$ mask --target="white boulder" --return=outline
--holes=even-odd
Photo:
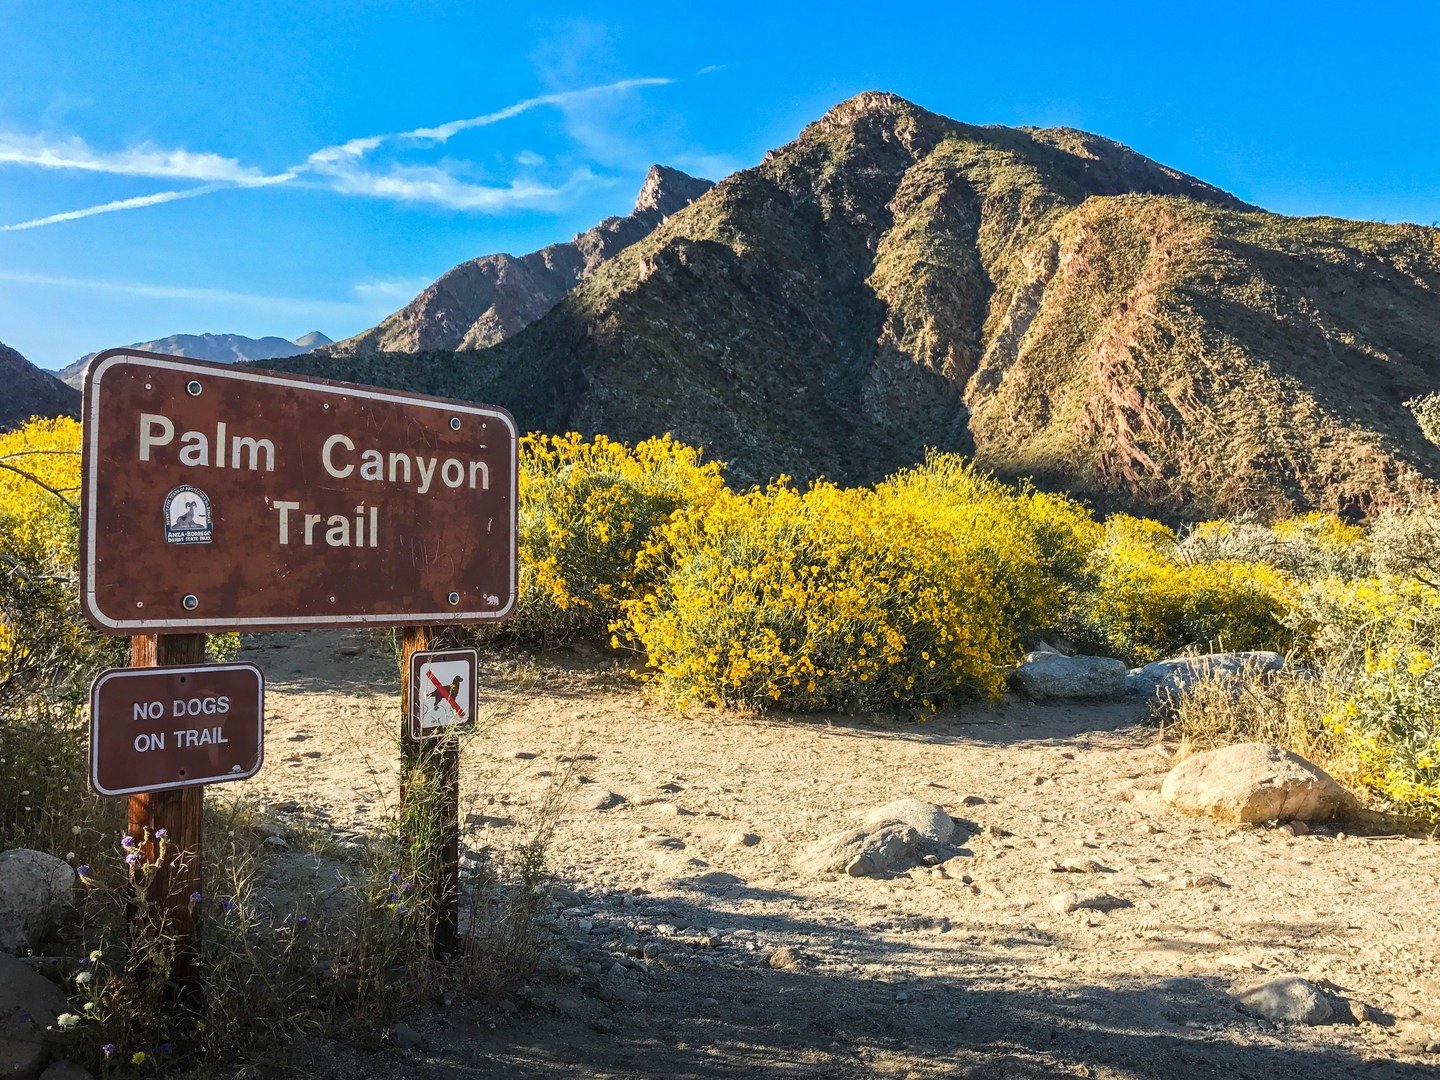
[[[0,852],[0,952],[14,953],[35,945],[43,934],[52,929],[74,904],[75,871],[67,862],[43,852],[22,848]]]
[[[1277,820],[1319,822],[1348,815],[1356,806],[1353,796],[1316,765],[1279,746],[1260,743],[1243,743],[1199,753],[1183,760],[1172,769],[1161,784],[1161,797],[1173,808],[1235,822],[1252,823]]]
[[[1145,697],[1178,695],[1193,684],[1205,679],[1237,679],[1248,673],[1279,671],[1285,666],[1285,659],[1281,654],[1268,651],[1244,651],[1211,654],[1162,660],[1128,671],[1127,692]]]
[[[1067,656],[1051,651],[1037,651],[1028,654],[1012,675],[1012,682],[1019,693],[1034,700],[1114,700],[1124,695],[1127,687],[1127,670],[1123,662],[1111,658],[1094,656]]]

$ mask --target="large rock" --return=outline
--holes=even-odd
[[[55,1025],[59,1016],[69,1011],[66,996],[60,989],[12,955],[0,954],[0,1080],[31,1080],[39,1075],[45,1052],[45,1030]]]
[[[75,872],[68,863],[44,852],[27,849],[13,849],[0,853],[0,951],[14,953],[34,945],[74,904]]]
[[[1318,767],[1282,747],[1260,743],[1244,743],[1200,753],[1179,762],[1162,782],[1161,797],[1172,807],[1189,812],[1205,814],[1225,820],[1249,823],[1278,820],[1317,822],[1345,816],[1354,809],[1354,797]]]
[[[901,824],[911,827],[918,833],[920,840],[935,845],[943,845],[950,841],[955,831],[955,822],[942,807],[916,798],[902,798],[873,809],[866,814],[863,820],[865,826],[876,828],[891,824]]]
[[[1326,1022],[1335,1015],[1334,1005],[1326,994],[1307,980],[1294,976],[1282,976],[1233,992],[1232,997],[1240,1007],[1253,1014],[1273,1022],[1313,1025]]]
[[[1051,651],[1036,651],[1027,655],[1011,677],[1018,693],[1035,700],[1113,700],[1125,695],[1128,672],[1123,662],[1110,658],[1094,656],[1067,656]]]
[[[957,824],[942,807],[914,798],[901,798],[867,811],[856,825],[825,836],[806,847],[797,858],[797,867],[808,874],[847,873],[853,876],[865,876],[881,874],[915,860],[922,854],[932,854],[953,840]]]
[[[800,870],[810,874],[845,873],[858,877],[881,874],[913,859],[921,839],[918,831],[908,825],[893,823],[874,828],[846,829],[823,837],[807,847],[796,862]]]
[[[1178,695],[1194,683],[1209,678],[1237,679],[1246,673],[1279,671],[1286,663],[1282,654],[1266,651],[1241,651],[1162,660],[1128,671],[1127,692],[1145,697]]]

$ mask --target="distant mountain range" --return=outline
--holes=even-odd
[[[447,272],[406,306],[372,329],[320,350],[331,356],[353,356],[387,352],[474,349],[500,343],[551,310],[575,286],[609,258],[650,234],[665,219],[681,210],[714,186],[709,182],[657,164],[649,170],[631,214],[624,217],[611,217],[566,243],[558,243],[519,257],[503,254],[489,255],[466,262]]]
[[[578,430],[632,440],[667,430],[727,461],[742,484],[780,474],[868,482],[919,458],[928,446],[963,451],[1002,476],[1028,476],[1098,502],[1172,517],[1316,507],[1363,514],[1440,479],[1440,450],[1425,438],[1405,402],[1440,388],[1440,229],[1270,214],[1116,143],[1078,130],[968,126],[886,93],[865,93],[837,106],[759,164],[687,197],[646,235],[617,250],[601,244],[582,260],[580,241],[549,250],[570,269],[510,312],[478,287],[469,302],[450,301],[444,279],[375,331],[313,354],[273,362],[277,367],[506,405],[525,429]],[[501,255],[456,268],[502,286],[510,270],[545,268],[544,252],[515,261]],[[551,310],[535,315],[572,276],[579,281]]]
[[[5,388],[0,397],[0,430],[12,430],[33,416],[52,417],[64,415],[78,418],[80,411],[80,393],[30,362],[18,352],[0,343],[0,384]]]
[[[292,341],[280,337],[268,336],[257,339],[235,334],[179,334],[152,341],[132,344],[128,347],[145,351],[224,363],[232,363],[298,355],[332,343],[331,339],[318,331],[312,331]],[[78,388],[82,386],[86,367],[99,352],[92,352],[57,372],[57,377],[70,386]]]

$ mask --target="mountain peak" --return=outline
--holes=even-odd
[[[859,93],[833,106],[815,124],[824,127],[849,125],[861,118],[893,122],[904,116],[913,117],[926,112],[921,107],[898,95],[889,92],[872,90]]]
[[[688,205],[712,186],[710,181],[693,177],[671,167],[655,164],[648,171],[636,201],[633,212],[656,211],[663,217],[668,217]]]
[[[304,349],[312,349],[326,345],[333,344],[333,340],[318,330],[313,330],[293,340],[295,345]]]

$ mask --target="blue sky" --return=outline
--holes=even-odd
[[[293,337],[315,328],[337,338],[370,326],[458,261],[494,251],[525,252],[628,209],[648,165],[658,161],[714,178],[754,163],[836,102],[864,89],[886,89],[965,122],[1075,126],[1111,137],[1274,211],[1430,223],[1440,218],[1440,6],[1432,2],[1357,4],[964,4],[498,5],[312,0],[62,5],[50,0],[0,0],[0,339],[43,366],[58,367],[94,349],[177,333],[210,331]]]

